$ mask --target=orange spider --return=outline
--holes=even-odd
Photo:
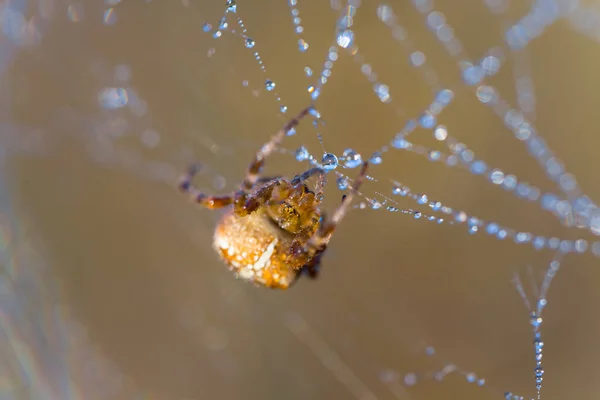
[[[226,196],[213,196],[202,193],[193,187],[191,182],[198,169],[194,164],[180,180],[180,189],[190,194],[195,202],[209,209],[216,209],[231,206],[231,210],[225,214],[215,229],[213,247],[236,276],[266,287],[284,289],[289,288],[304,271],[312,278],[317,277],[319,261],[337,226],[345,215],[353,197],[357,192],[366,175],[368,163],[364,163],[348,194],[342,198],[342,202],[335,210],[331,219],[326,221],[320,207],[326,182],[325,171],[319,167],[312,168],[290,180],[281,177],[267,178],[259,177],[265,160],[278,146],[288,131],[299,124],[300,120],[310,113],[313,107],[308,107],[276,133],[257,153],[248,169],[240,190]],[[317,175],[317,183],[314,191],[310,190],[304,181]]]

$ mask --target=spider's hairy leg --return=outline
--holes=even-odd
[[[216,209],[225,207],[235,203],[244,203],[246,195],[242,192],[238,192],[228,195],[212,196],[201,192],[193,186],[192,181],[194,177],[198,172],[201,167],[197,164],[192,164],[184,175],[180,179],[179,186],[180,190],[190,195],[195,202],[209,209]]]
[[[255,211],[269,201],[275,195],[274,192],[277,191],[277,197],[286,196],[289,191],[289,184],[284,178],[277,178],[266,183],[254,192],[246,195],[245,202],[236,204],[234,211],[239,215],[246,215]]]
[[[354,181],[349,194],[343,197],[341,204],[337,207],[329,221],[324,221],[318,233],[311,237],[307,244],[309,251],[323,251],[324,247],[328,244],[337,226],[343,218],[351,204],[351,202],[356,195],[366,176],[368,167],[368,162],[364,162],[359,173],[359,174]]]
[[[314,106],[309,106],[301,111],[298,115],[290,120],[287,124],[271,137],[269,141],[263,145],[261,149],[257,152],[254,159],[249,166],[246,173],[246,176],[242,184],[242,190],[247,191],[251,190],[256,184],[259,178],[259,175],[264,165],[265,159],[267,157],[275,151],[289,130],[297,126],[302,119],[311,112]]]
[[[292,179],[291,184],[294,186],[296,186],[312,177],[313,176],[317,175],[317,183],[315,187],[315,197],[319,203],[323,197],[323,193],[326,182],[326,173],[324,169],[319,167],[314,167],[297,176]]]

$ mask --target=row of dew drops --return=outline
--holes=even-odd
[[[486,84],[485,79],[498,74],[506,58],[503,47],[492,47],[477,61],[470,60],[463,46],[441,12],[435,11],[431,0],[413,0],[413,5],[425,18],[426,25],[435,35],[450,55],[457,60],[457,65],[462,73],[462,84],[458,89],[473,93],[481,105],[490,108],[538,162],[548,177],[556,183],[561,193],[543,192],[536,186],[521,180],[515,175],[490,166],[470,149],[451,135],[447,127],[437,123],[438,115],[454,101],[457,90],[442,86],[434,70],[428,63],[425,54],[414,46],[405,28],[401,26],[391,7],[384,4],[377,7],[377,16],[408,54],[409,63],[422,72],[424,78],[433,90],[433,101],[421,115],[408,121],[389,143],[374,153],[369,159],[372,164],[382,164],[384,153],[394,149],[412,152],[452,168],[461,168],[526,201],[536,203],[568,226],[588,230],[594,234],[600,234],[600,211],[593,201],[580,190],[575,178],[552,152],[528,118],[535,106],[535,96],[530,78],[521,67],[517,90],[518,108],[511,107],[493,86]],[[471,234],[484,231],[500,240],[510,239],[519,244],[529,244],[538,250],[551,249],[562,255],[569,253],[584,253],[590,249],[594,255],[600,256],[600,241],[589,244],[586,239],[568,240],[520,231],[478,218],[429,198],[426,194],[414,192],[405,185],[393,180],[392,196],[403,196],[446,217],[436,217],[410,209],[398,209],[396,201],[378,192],[383,201],[366,198],[368,203],[359,203],[358,208],[384,209],[394,212],[400,212],[439,223],[466,224]],[[392,103],[392,98],[389,86],[380,81],[372,66],[365,61],[356,44],[355,35],[351,28],[361,2],[351,0],[341,9],[335,35],[316,83],[308,85],[307,90],[313,103],[318,99],[331,74],[335,62],[345,54],[353,57],[363,74],[372,85],[373,91],[382,103]],[[339,157],[324,150],[321,158],[314,157],[304,146],[292,153],[298,161],[307,161],[337,175],[337,187],[342,190],[348,190],[351,180],[337,168],[354,169],[362,164],[362,155],[349,147]],[[541,311],[546,304],[545,295],[552,279],[560,269],[560,260],[554,259],[548,268],[536,310],[531,311],[531,323],[534,329],[535,368],[534,375],[539,400],[544,371],[541,364],[543,347],[540,330],[542,322]],[[559,14],[545,14],[540,18],[524,18],[506,29],[506,44],[511,52],[523,49],[539,32],[559,18]],[[227,0],[225,13],[215,32],[207,22],[203,29],[219,39],[226,29],[243,38],[245,47],[251,49],[262,71],[268,73],[259,54],[255,49],[256,43],[248,34],[242,20],[237,14],[237,6],[234,0]],[[427,148],[409,141],[409,136],[418,130],[431,132],[435,139],[447,147],[448,153]],[[303,36],[304,30],[296,0],[288,0],[300,52],[307,52],[310,46]],[[283,113],[288,110],[275,90],[275,82],[265,78],[264,88],[274,94]],[[493,14],[501,13],[508,7],[501,7],[502,0],[485,3]],[[236,14],[235,18],[241,32],[230,29],[227,19],[229,14]],[[314,128],[321,115],[313,108]],[[306,65],[304,72],[307,77],[313,77],[313,70]],[[505,399],[524,399],[507,391]],[[469,382],[475,381],[474,374],[467,374]],[[481,387],[486,380],[476,379]],[[294,135],[296,130],[289,130],[288,135]],[[540,8],[530,11],[539,14]]]
[[[491,168],[483,160],[477,159],[473,151],[450,135],[447,127],[437,124],[437,116],[454,100],[455,94],[453,90],[441,87],[434,71],[426,62],[425,53],[414,49],[405,29],[399,23],[391,8],[381,4],[377,10],[378,17],[391,31],[393,36],[408,52],[411,65],[422,70],[426,80],[435,91],[434,100],[421,116],[408,122],[390,143],[393,148],[416,153],[425,157],[432,162],[443,162],[445,166],[462,168],[474,175],[484,176],[491,183],[527,201],[540,203],[541,207],[559,218],[568,225],[587,229],[596,234],[600,234],[600,214],[595,204],[579,190],[574,176],[566,172],[563,164],[555,157],[524,114],[533,109],[535,98],[531,85],[518,85],[519,111],[509,106],[494,87],[484,84],[484,79],[498,73],[504,60],[502,48],[491,48],[479,62],[469,62],[463,48],[442,14],[434,10],[430,0],[414,0],[415,7],[426,16],[426,23],[450,54],[457,59],[465,86],[471,88],[479,102],[491,108],[514,134],[516,139],[526,144],[530,153],[541,165],[549,178],[556,182],[566,198],[554,193],[542,193],[540,189],[498,168]],[[529,243],[538,250],[546,248],[557,250],[557,254],[582,253],[588,251],[588,243],[585,239],[566,240],[519,231],[457,211],[437,201],[429,200],[426,194],[418,194],[398,182],[393,182],[392,194],[408,197],[420,205],[427,205],[434,211],[438,211],[451,217],[450,223],[466,223],[471,234],[481,229],[501,240],[510,239],[519,244]],[[340,49],[347,51],[360,66],[361,71],[373,85],[373,90],[383,104],[392,102],[389,87],[379,81],[370,64],[364,62],[355,43],[355,36],[351,28],[359,3],[350,1],[342,11],[338,23],[334,45],[330,47],[317,85],[308,85],[308,93],[315,102],[331,73],[334,62],[340,58]],[[308,161],[338,175],[337,186],[342,190],[349,188],[349,178],[337,170],[341,163],[344,168],[357,168],[362,162],[362,156],[352,149],[346,149],[340,157],[325,151],[320,160],[310,154],[306,148],[302,147],[293,153],[298,161]],[[539,329],[542,321],[541,310],[546,303],[545,296],[538,301],[539,309],[530,313],[534,330],[535,366],[534,375],[539,400],[544,371],[541,365],[543,345]],[[418,128],[431,131],[435,139],[447,145],[450,155],[409,142],[406,137]],[[398,203],[380,194],[385,199],[384,203],[368,198],[371,208],[398,211],[440,223],[445,222],[443,218],[429,216],[414,210],[401,210],[394,206]],[[298,49],[305,53],[309,46],[302,36],[303,31],[296,0],[290,0],[289,4],[298,40]],[[517,25],[508,28],[507,42],[511,51],[520,49],[527,44],[515,39],[515,31],[537,30],[535,26],[522,27]],[[560,261],[556,260],[551,263],[546,275],[547,286],[560,267]],[[379,164],[383,161],[382,154],[390,149],[385,146],[371,156],[370,163]],[[221,19],[220,28],[227,28],[225,19],[228,13],[236,12],[235,1],[227,1],[227,14]],[[237,17],[247,47],[254,48],[255,42],[247,36],[241,19]],[[600,242],[594,242],[591,247],[593,255],[600,256]],[[504,398],[518,400],[524,398],[507,391]],[[267,78],[265,85],[266,91],[273,91],[275,84]],[[255,56],[263,72],[267,72],[256,51]],[[490,3],[489,8],[496,14],[501,7]],[[305,74],[310,78],[313,74],[311,67],[304,67]],[[212,36],[220,38],[221,32],[217,31]],[[519,80],[531,82],[526,75]],[[320,115],[316,111],[312,114],[318,119]],[[365,208],[367,204],[361,203],[358,207]],[[280,111],[285,112],[287,108],[282,106]],[[210,31],[210,26],[206,25],[205,30]],[[546,17],[543,23],[549,24]]]
[[[431,104],[418,118],[409,120],[390,142],[391,148],[412,152],[425,157],[432,162],[441,162],[447,167],[464,169],[476,176],[483,176],[491,183],[529,202],[538,202],[544,210],[549,211],[564,222],[581,228],[586,227],[594,233],[600,234],[600,214],[594,204],[585,196],[577,195],[575,177],[564,172],[564,167],[556,157],[547,157],[549,152],[542,139],[535,137],[535,130],[522,113],[515,109],[508,109],[503,115],[504,124],[514,132],[517,139],[527,142],[531,154],[536,158],[545,157],[545,169],[550,177],[558,181],[561,190],[567,192],[572,199],[562,199],[560,195],[550,192],[544,193],[536,186],[518,179],[516,175],[489,166],[483,160],[476,158],[474,151],[450,135],[448,127],[437,123],[437,116],[455,100],[455,91],[438,86]],[[420,206],[424,205],[447,217],[438,217],[410,209],[400,209],[396,201],[380,193],[384,200],[368,199],[368,204],[362,203],[356,207],[378,209],[404,213],[438,223],[465,224],[472,235],[482,230],[500,240],[510,239],[519,244],[529,244],[539,250],[546,248],[563,252],[585,253],[590,247],[593,255],[600,256],[600,240],[590,246],[586,239],[567,240],[556,237],[548,237],[503,226],[495,222],[489,222],[460,210],[456,210],[438,201],[429,199],[427,195],[413,192],[409,187],[393,180],[391,195],[407,197]],[[371,65],[364,62],[355,43],[355,34],[351,29],[354,17],[360,4],[356,1],[350,1],[343,9],[338,21],[334,43],[329,49],[326,60],[316,84],[310,84],[307,90],[313,101],[317,100],[332,71],[334,63],[340,56],[340,49],[348,52],[360,65],[361,71],[373,85],[373,91],[382,102],[388,103],[392,101],[389,87],[380,82]],[[501,49],[493,48],[477,63],[463,61],[460,65],[464,83],[468,86],[476,87],[475,92],[478,100],[485,105],[499,101],[499,94],[495,88],[483,84],[484,78],[493,76],[499,72],[503,58]],[[304,146],[294,152],[295,159],[320,166],[327,171],[334,171],[338,176],[337,187],[345,191],[349,186],[350,178],[338,171],[338,167],[350,169],[360,166],[364,162],[361,154],[348,147],[340,156],[324,151],[323,156],[319,158],[312,156]],[[213,38],[218,39],[228,30],[243,39],[245,47],[253,50],[253,55],[263,73],[267,74],[267,70],[241,18],[238,14],[236,0],[227,0],[225,13],[215,30],[210,23],[203,24],[203,30],[212,34]],[[391,8],[386,5],[380,5],[377,10],[378,18],[392,30],[392,36],[406,48],[410,48],[409,61],[415,68],[428,68],[425,54],[413,48],[405,30],[398,22]],[[451,31],[442,14],[432,10],[427,16],[427,25],[449,49],[451,55],[461,55],[462,46]],[[408,136],[419,129],[432,132],[435,139],[447,146],[449,153],[430,149],[409,141]],[[298,50],[305,53],[310,46],[302,35],[304,31],[297,6],[297,0],[289,0],[294,29],[298,37]],[[280,104],[280,111],[284,113],[288,110],[275,90],[276,83],[267,78],[264,83],[265,90],[273,93]],[[391,149],[387,144],[369,158],[370,163],[377,165],[383,163],[383,154]],[[228,17],[235,13],[235,21],[241,30],[230,29]],[[308,66],[303,69],[307,77],[313,76],[313,70]],[[319,112],[313,109],[314,122],[320,118]],[[431,9],[424,6],[422,1],[416,1],[421,9]],[[431,80],[432,72],[428,69],[429,80],[435,83],[436,79]],[[296,134],[293,128],[287,135]]]

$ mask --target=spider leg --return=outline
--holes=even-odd
[[[324,169],[319,167],[314,167],[295,177],[291,181],[292,186],[296,186],[310,178],[315,175],[318,175],[317,179],[317,183],[315,187],[315,197],[319,203],[323,197],[323,193],[326,182],[326,173]]]
[[[181,191],[189,194],[195,202],[209,209],[216,209],[225,207],[235,203],[239,203],[245,201],[245,195],[242,191],[227,195],[214,196],[203,193],[194,187],[192,183],[194,176],[198,173],[200,166],[196,164],[192,164],[184,175],[180,178],[179,187]]]
[[[255,211],[274,197],[285,197],[289,189],[288,183],[282,178],[276,178],[259,187],[255,192],[246,195],[246,201],[242,204],[236,205],[236,212],[241,215],[245,215]]]
[[[356,195],[366,176],[368,166],[368,162],[363,163],[363,164],[359,174],[354,181],[351,189],[348,195],[344,196],[340,205],[337,207],[329,221],[323,223],[322,227],[318,233],[311,237],[307,244],[306,249],[314,253],[322,252],[330,240],[335,230],[336,226],[340,223],[347,211],[354,196]]]
[[[264,165],[265,159],[267,157],[278,147],[285,136],[290,130],[299,124],[300,120],[304,118],[314,108],[310,106],[301,111],[296,117],[291,119],[287,124],[271,137],[271,139],[265,144],[262,147],[256,154],[254,159],[247,169],[246,176],[242,184],[242,190],[247,191],[251,190],[255,185],[259,179],[259,175]]]

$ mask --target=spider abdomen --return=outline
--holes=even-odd
[[[294,282],[302,265],[297,265],[288,255],[294,236],[280,228],[274,223],[264,210],[260,209],[253,213],[245,216],[239,216],[232,212],[227,213],[218,224],[214,236],[213,246],[232,272],[240,278],[265,286],[273,288],[287,288]]]

